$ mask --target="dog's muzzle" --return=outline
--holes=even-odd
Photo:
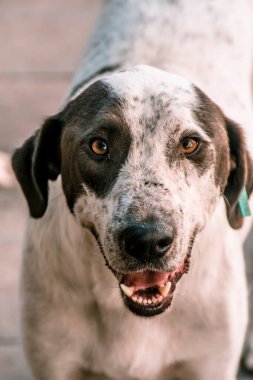
[[[172,303],[174,292],[178,282],[184,274],[189,271],[191,253],[197,231],[198,230],[194,230],[189,240],[188,248],[178,266],[172,265],[172,261],[175,257],[175,247],[176,235],[173,228],[168,225],[160,224],[155,221],[146,221],[130,224],[122,231],[117,234],[125,261],[126,269],[122,271],[118,271],[115,267],[111,265],[106,256],[98,234],[94,235],[97,240],[105,260],[106,265],[118,280],[123,300],[126,306],[135,314],[146,317],[153,316],[163,313]],[[130,262],[128,263],[127,256]]]
[[[122,232],[121,237],[123,251],[125,255],[136,260],[136,271],[133,270],[122,275],[120,282],[121,294],[126,305],[133,313],[143,316],[153,316],[161,313],[171,305],[172,300],[176,285],[179,280],[186,271],[189,265],[189,256],[185,257],[182,263],[174,270],[170,272],[162,272],[162,268],[167,260],[164,256],[172,250],[175,235],[173,228],[169,225],[165,226],[160,224],[155,220],[146,220],[141,222],[131,224]]]

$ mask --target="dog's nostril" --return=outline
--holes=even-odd
[[[173,241],[173,234],[171,229],[165,234],[164,232],[160,232],[156,224],[154,223],[147,222],[140,224],[134,225],[128,228],[124,232],[123,237],[125,249],[126,253],[136,258],[140,261],[145,261],[155,259],[164,255],[170,247]]]
[[[169,248],[172,243],[173,238],[172,237],[169,237],[162,239],[156,244],[156,248],[161,251],[165,251]]]

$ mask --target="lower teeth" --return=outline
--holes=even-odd
[[[163,298],[161,295],[157,295],[152,297],[153,298],[142,298],[144,297],[133,295],[131,298],[133,302],[145,305],[149,304],[148,305],[160,303],[162,302]]]
[[[151,287],[147,289],[141,289],[134,293],[134,287],[129,287],[123,284],[120,284],[121,290],[125,293],[127,297],[131,298],[133,302],[137,303],[141,305],[156,305],[162,303],[164,299],[168,296],[171,288],[171,282],[167,282],[165,285],[155,286]]]

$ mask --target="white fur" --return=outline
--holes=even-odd
[[[26,280],[31,280],[32,288],[26,287],[24,313],[26,313],[26,303],[32,299],[34,304],[38,287],[48,294],[54,305],[52,313],[47,302],[41,304],[37,322],[40,326],[40,332],[35,339],[39,345],[39,350],[44,359],[44,365],[53,358],[54,372],[54,379],[68,379],[68,370],[79,363],[96,372],[104,373],[113,379],[167,379],[168,367],[178,361],[188,361],[201,370],[199,363],[211,358],[209,372],[201,373],[199,379],[209,379],[209,373],[218,378],[222,372],[222,379],[232,379],[236,368],[227,365],[230,361],[235,362],[241,348],[246,323],[247,307],[245,292],[245,281],[243,275],[243,256],[238,235],[227,225],[223,201],[219,204],[213,217],[198,238],[193,252],[191,271],[180,281],[172,309],[165,314],[150,320],[139,319],[123,308],[123,303],[120,297],[117,281],[106,267],[92,236],[80,230],[73,218],[66,209],[64,200],[61,195],[57,200],[52,200],[44,221],[33,221],[27,236],[32,236],[33,242],[32,250],[26,250]],[[68,289],[65,284],[58,283],[55,271],[64,272],[64,277],[70,280],[72,286]],[[95,298],[98,304],[98,311],[92,311],[91,306]],[[213,235],[218,237],[221,230],[224,240],[213,239]],[[62,335],[63,344],[54,344],[60,340],[58,334]],[[59,254],[65,262],[60,267]],[[227,320],[228,310],[234,318]],[[85,361],[85,353],[88,353],[89,361]],[[30,352],[29,357],[33,357],[34,353]],[[158,375],[164,371],[162,378]],[[36,263],[34,255],[38,255]],[[30,333],[34,333],[30,325]],[[56,294],[51,294],[53,288]],[[203,371],[208,370],[203,365]],[[217,347],[217,340],[221,343]],[[50,255],[50,259],[44,255]]]
[[[128,158],[112,191],[103,202],[87,189],[88,194],[79,198],[75,205],[75,218],[69,211],[62,193],[60,181],[50,189],[49,205],[45,216],[38,220],[30,220],[24,257],[23,288],[23,307],[24,331],[27,353],[37,379],[58,380],[76,380],[75,369],[81,367],[93,373],[101,373],[111,379],[167,380],[178,374],[178,379],[221,380],[234,380],[242,347],[247,321],[247,302],[242,243],[250,227],[250,220],[246,221],[242,230],[234,231],[227,222],[224,201],[220,197],[219,188],[215,187],[212,166],[200,180],[192,168],[190,181],[191,195],[179,189],[184,179],[175,167],[167,173],[165,159],[163,155],[165,131],[161,122],[155,136],[156,146],[150,158],[147,151],[144,160],[134,145],[145,131],[136,127],[132,129],[134,143]],[[249,15],[249,1],[191,1],[183,0],[170,8],[171,13],[162,14],[167,2],[129,2],[117,2],[119,15],[127,16],[125,7],[142,15],[143,33],[138,33],[138,21],[133,29],[136,33],[130,54],[123,57],[126,66],[144,62],[184,76],[198,85],[223,108],[228,115],[242,123],[244,130],[248,130],[249,144],[253,143],[253,121],[250,91],[250,73],[252,40],[248,32],[252,24]],[[137,191],[134,185],[141,182],[145,171],[149,172],[154,167],[159,167],[157,178],[170,188],[170,198],[166,199],[169,207],[181,204],[193,224],[197,219],[201,227],[193,249],[190,273],[184,276],[178,285],[171,309],[159,316],[146,320],[134,316],[124,306],[120,294],[118,282],[105,265],[104,260],[92,235],[83,226],[87,219],[95,221],[104,242],[107,236],[106,223],[112,220],[118,204],[115,200],[124,195],[119,212],[123,215],[133,201]],[[189,80],[144,66],[138,66],[135,70],[103,76],[103,80],[111,85],[115,92],[126,99],[124,114],[129,124],[135,125],[142,114],[149,116],[150,108],[148,104],[133,111],[131,107],[131,96],[147,96],[146,89],[152,87],[153,91],[166,91],[177,96],[171,106],[173,116],[169,124],[178,123],[199,132],[205,140],[210,138],[193,120],[190,112],[196,101]],[[91,61],[95,54],[90,47],[85,62],[87,73],[100,68],[99,55],[93,69]],[[182,223],[182,236],[187,237],[192,227],[189,221]],[[128,46],[128,41],[113,35],[114,43]],[[148,148],[152,141],[150,136],[144,136],[143,147]],[[79,70],[73,86],[83,80]],[[86,88],[86,84],[73,95],[72,100]],[[102,63],[104,46],[101,38],[100,46]],[[136,76],[136,85],[131,87],[132,76]],[[138,166],[138,162],[145,162],[144,168]],[[143,204],[144,212],[151,205]],[[182,258],[179,254],[176,260],[178,264]],[[92,379],[88,373],[83,379]],[[122,59],[121,49],[117,58]],[[150,50],[142,47],[151,45]],[[99,29],[104,31],[102,22]],[[167,87],[162,87],[165,80]],[[124,21],[116,19],[119,24]],[[186,247],[181,246],[182,253]]]

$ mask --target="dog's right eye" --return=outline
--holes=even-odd
[[[107,141],[105,139],[101,138],[96,138],[92,140],[91,140],[90,144],[90,148],[94,154],[101,156],[108,156],[109,154],[109,145]]]
[[[186,137],[181,141],[179,149],[181,153],[185,155],[189,155],[193,153],[198,150],[199,144],[199,139],[194,137]]]

